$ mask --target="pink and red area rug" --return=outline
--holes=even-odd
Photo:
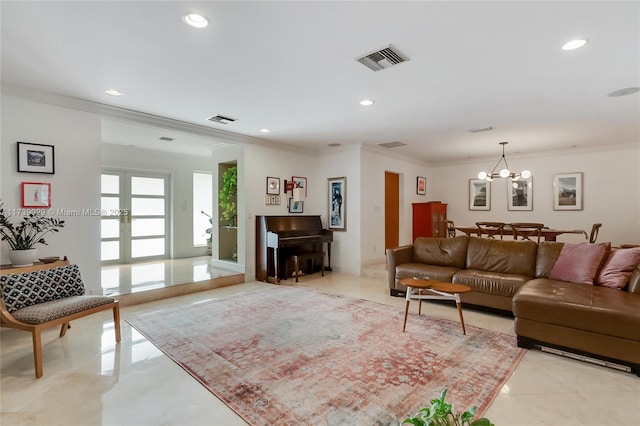
[[[437,397],[444,388],[448,389],[447,399],[459,412],[478,405],[480,415],[488,407],[525,352],[517,347],[515,337],[470,326],[464,336],[459,323],[427,316],[411,315],[406,333],[402,333],[403,312],[395,308],[363,300],[333,295],[309,288],[279,286],[214,301],[142,315],[127,321],[149,340],[249,423],[253,425],[388,425],[398,424]]]

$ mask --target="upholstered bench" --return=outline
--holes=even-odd
[[[0,275],[1,298],[0,309],[1,326],[32,332],[35,372],[36,378],[43,376],[41,334],[42,330],[61,325],[60,338],[65,335],[71,321],[103,310],[112,309],[113,313],[116,342],[120,342],[119,306],[118,301],[110,297],[85,295],[85,288],[78,265],[66,265],[66,266],[12,274]]]

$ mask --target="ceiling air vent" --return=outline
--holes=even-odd
[[[224,124],[228,124],[237,121],[237,119],[232,118],[220,115],[214,115],[216,116],[209,117],[208,120],[214,122]]]
[[[393,66],[409,60],[408,58],[396,50],[392,45],[389,45],[384,48],[355,58],[355,60],[361,63],[373,71],[377,71],[389,68]]]
[[[159,140],[164,141],[165,141],[169,142],[174,140],[174,138],[166,137],[162,136],[164,137],[160,137]]]
[[[469,129],[468,131],[472,133],[478,133],[495,130],[493,126],[489,126],[484,128]]]
[[[402,146],[406,146],[406,144],[402,142],[398,141],[390,141],[392,142],[388,142],[379,144],[377,145],[387,148],[393,148]]]

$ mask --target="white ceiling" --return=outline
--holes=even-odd
[[[329,143],[374,145],[392,141],[405,142],[406,147],[392,148],[393,153],[435,163],[499,155],[499,141],[508,140],[507,154],[532,154],[544,151],[640,143],[640,93],[622,97],[606,96],[617,89],[640,86],[640,3],[636,1],[533,1],[444,1],[213,2],[167,1],[33,2],[1,1],[2,82],[119,107],[262,139],[266,143],[283,143],[324,151]],[[106,142],[134,144],[143,139],[160,149],[187,151],[188,144],[212,145],[201,138],[163,142],[146,125],[131,134],[132,123],[120,128],[115,120],[104,137]],[[407,62],[379,72],[371,71],[353,59],[391,44],[411,59]],[[189,27],[180,19],[185,12],[198,12],[210,18],[210,26],[200,31]],[[582,49],[565,53],[559,47],[576,37],[589,37],[590,43]],[[231,125],[216,124],[205,120],[216,113],[239,119]],[[125,95],[117,98],[104,94],[106,88],[120,89]],[[494,126],[494,131],[473,134],[467,130]],[[358,105],[365,97],[377,101],[371,108]],[[270,134],[259,133],[261,128],[271,128]]]

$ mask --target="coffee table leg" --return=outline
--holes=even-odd
[[[411,292],[412,294],[412,289],[411,287],[407,287],[406,296],[406,305],[404,319],[403,328],[403,332],[405,332],[410,302]]]
[[[464,321],[463,316],[461,303],[459,294],[455,294],[457,308],[462,326],[463,334],[466,335],[466,333]]]

